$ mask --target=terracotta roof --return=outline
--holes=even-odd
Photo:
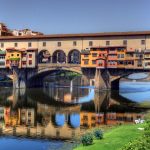
[[[0,40],[14,40],[29,39],[43,39],[58,38],[77,38],[92,37],[104,37],[119,36],[136,36],[141,35],[145,36],[146,35],[150,35],[150,31],[134,31],[132,32],[111,32],[95,33],[88,33],[72,34],[58,34],[44,35],[26,36],[2,36],[1,35]]]

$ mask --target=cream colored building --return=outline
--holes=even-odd
[[[81,52],[81,50],[95,46],[126,46],[128,51],[133,49],[136,50],[146,50],[150,49],[150,31],[141,31],[139,32],[119,32],[101,33],[81,34],[66,34],[48,35],[28,36],[22,36],[18,37],[14,36],[10,36],[0,37],[0,49],[6,49],[9,47],[13,47],[19,49],[21,49],[26,48],[24,49],[33,48],[37,48],[39,53],[43,50],[47,50],[49,53],[51,58],[50,61],[55,63],[58,62],[58,58],[57,60],[56,57],[60,57],[56,53],[62,51],[61,56],[64,55],[64,58],[59,62],[63,63],[67,63],[72,59],[70,54],[75,50]],[[76,63],[80,63],[77,60]],[[76,55],[75,53],[74,56]]]

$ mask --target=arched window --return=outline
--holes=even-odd
[[[39,52],[38,57],[38,62],[41,63],[50,63],[51,59],[50,54],[48,50],[43,50]]]
[[[73,50],[71,50],[68,55],[68,63],[75,64],[80,64],[80,59],[81,55],[80,57],[80,51],[75,49]]]
[[[53,57],[52,59],[54,60],[51,62],[56,63],[66,63],[66,55],[64,51],[62,50],[56,50],[53,54],[52,58]]]

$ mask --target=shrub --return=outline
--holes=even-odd
[[[81,137],[81,141],[84,146],[85,146],[93,144],[93,135],[91,133],[87,133],[85,134]]]
[[[121,150],[150,150],[150,120],[148,120],[147,119],[146,124],[144,128],[144,134],[141,138],[135,139],[137,140],[132,141],[123,147]]]
[[[131,142],[124,146],[121,150],[149,150],[150,148],[150,144],[148,140],[147,139],[142,137],[142,138],[137,139]]]
[[[147,119],[146,124],[144,128],[144,135],[148,138],[150,138],[150,120],[148,120]]]
[[[95,129],[93,133],[96,139],[102,139],[103,138],[103,134],[102,130],[97,128],[98,129]]]

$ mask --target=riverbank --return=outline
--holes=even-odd
[[[104,138],[101,140],[94,140],[94,144],[89,146],[84,146],[80,145],[79,147],[75,148],[75,150],[118,150],[126,144],[135,139],[141,136],[143,131],[142,131],[137,128],[143,127],[143,124],[137,124],[139,125],[131,124],[129,125],[123,125],[112,128],[104,133]]]

